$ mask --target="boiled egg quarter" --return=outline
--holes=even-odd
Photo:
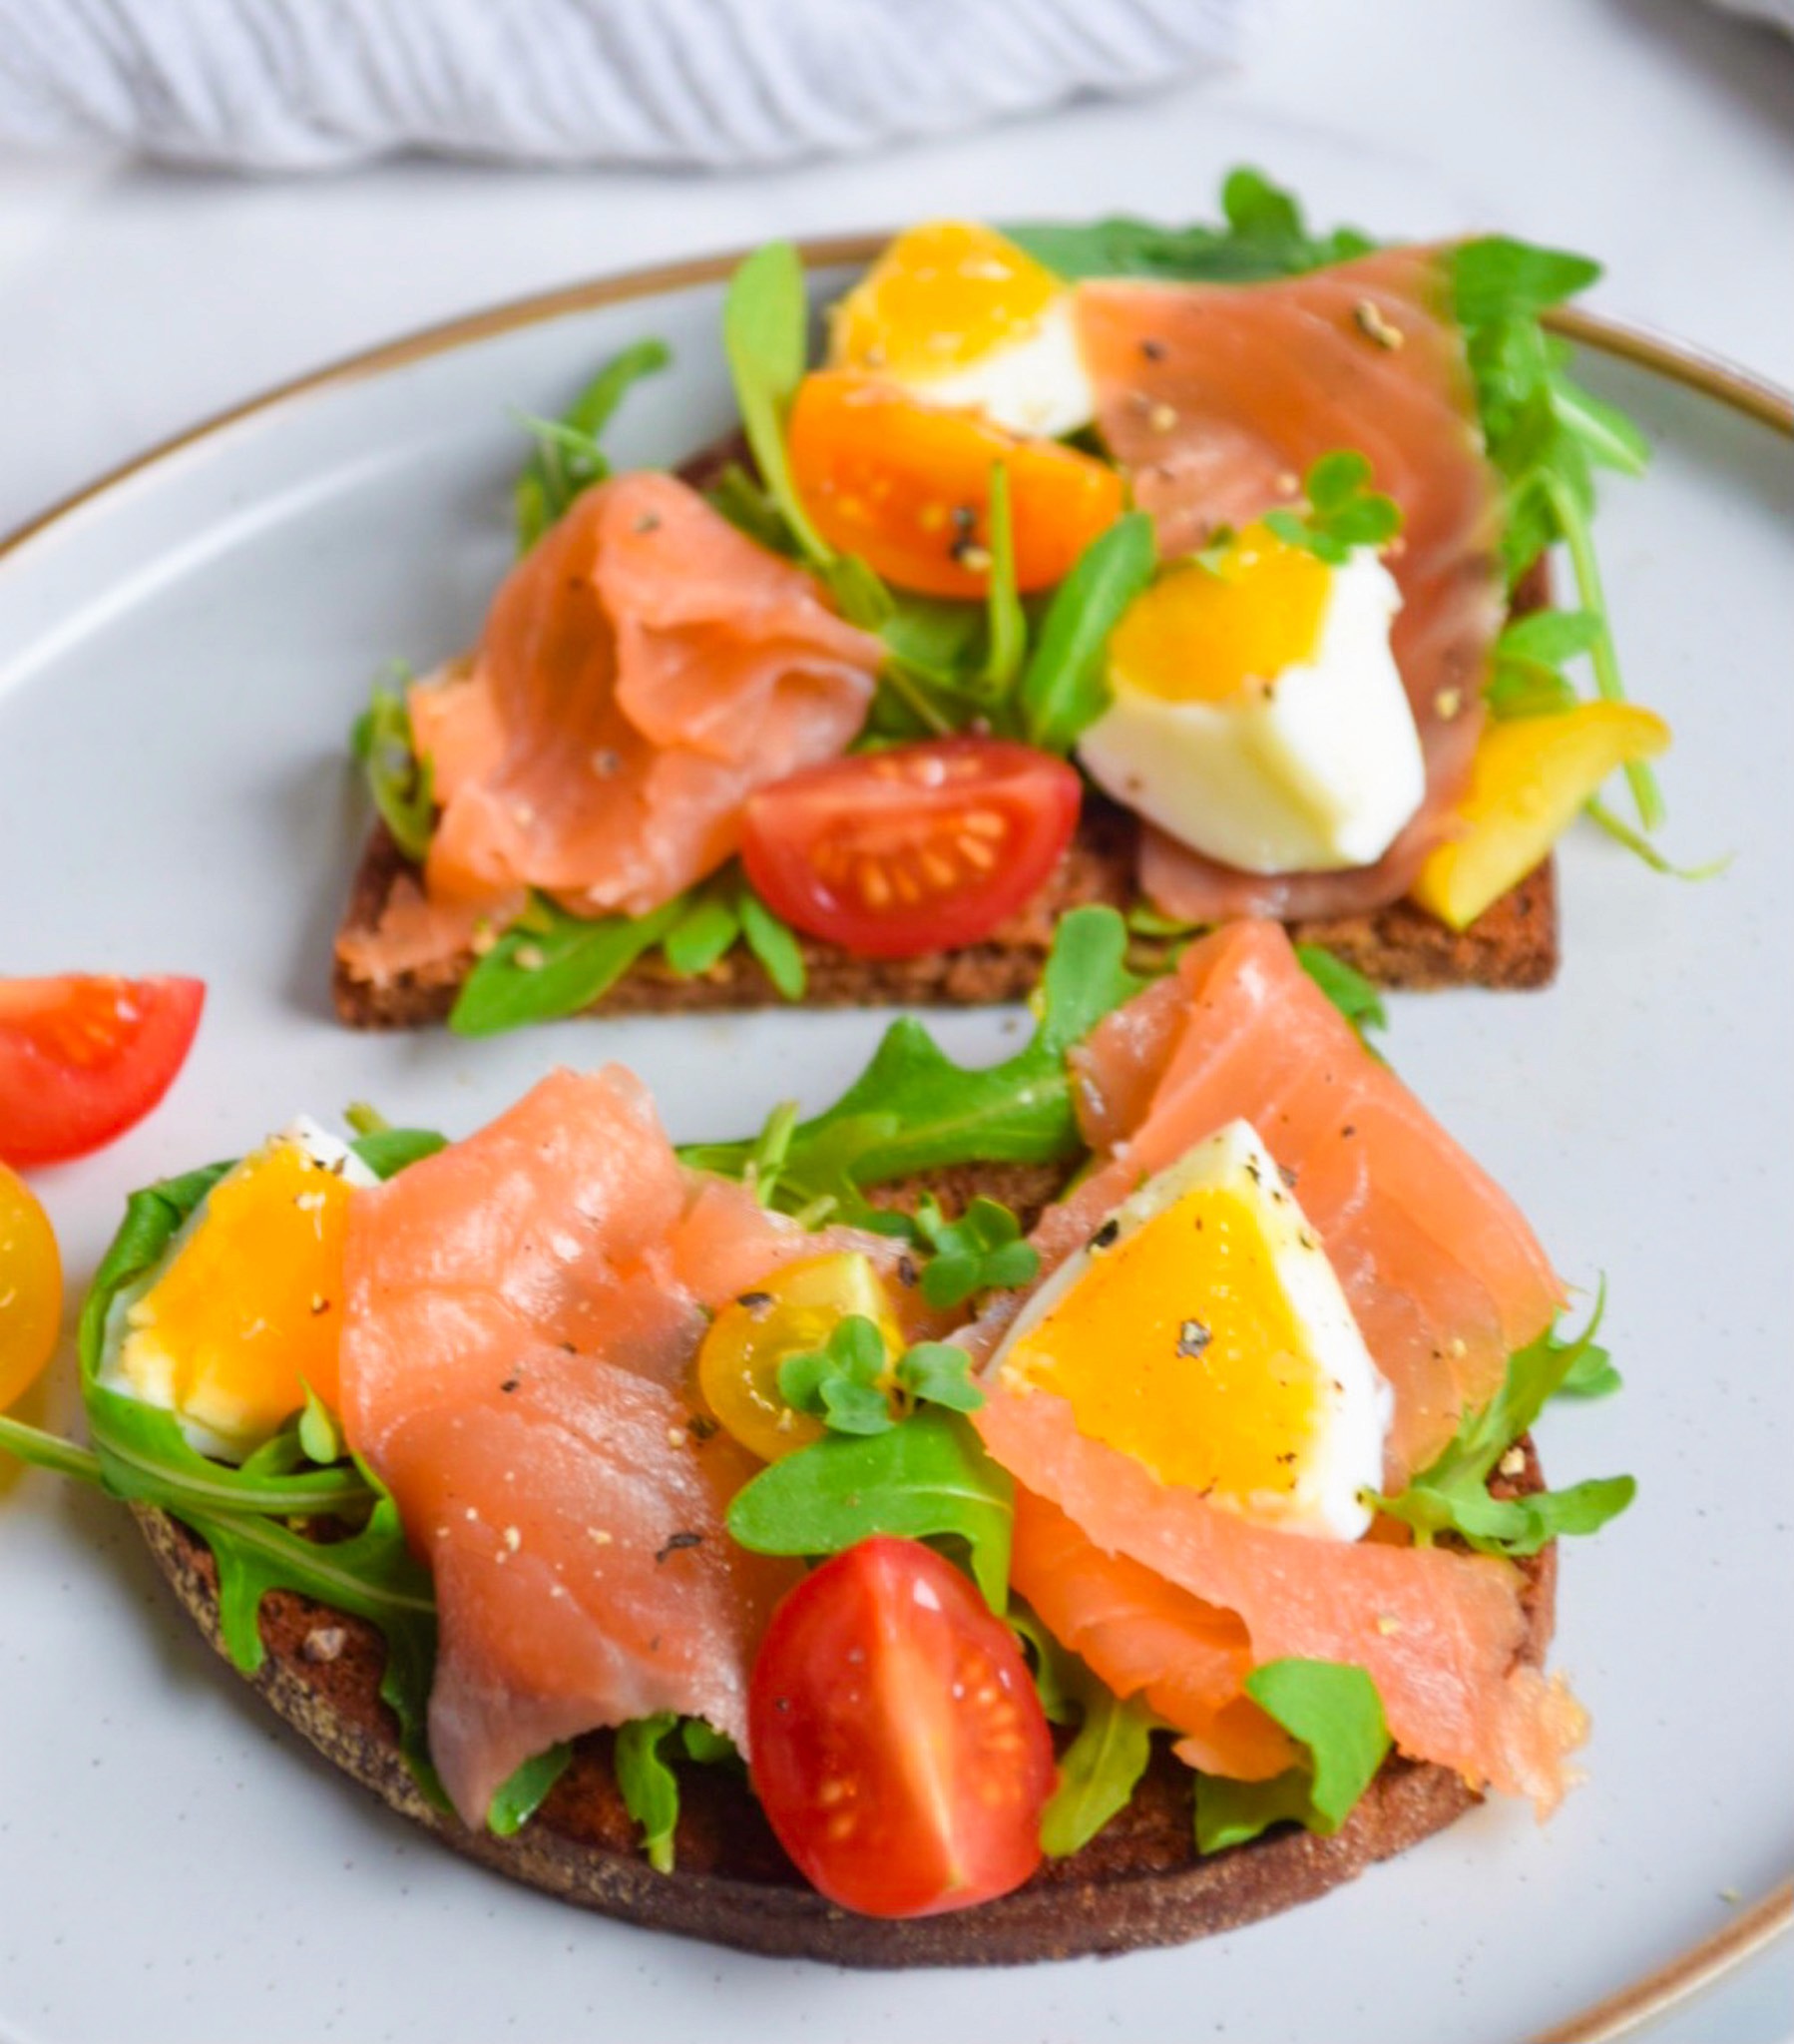
[[[1179,841],[1227,865],[1258,873],[1335,869],[1374,863],[1418,808],[1425,793],[1425,766],[1415,722],[1390,647],[1390,628],[1402,601],[1395,582],[1371,549],[1359,548],[1337,567],[1253,524],[1211,558],[1174,564],[1128,608],[1112,636],[1108,658],[1112,705],[1083,736],[1079,759],[1099,785]]]
[[[1095,391],[1081,355],[1069,286],[997,231],[974,223],[944,221],[920,225],[896,238],[862,280],[835,306],[831,319],[830,366],[873,374],[939,406],[977,411],[991,423],[1021,436],[1061,437],[1091,423],[1096,413]]]
[[[1178,1163],[1147,1182],[1038,1290],[994,1359],[1005,1386],[1052,1391],[1068,1399],[1080,1431],[1139,1460],[1162,1483],[1194,1489],[1220,1507],[1287,1532],[1354,1539],[1371,1523],[1359,1493],[1380,1484],[1393,1395],[1368,1352],[1326,1254],[1255,1130],[1237,1120],[1195,1146]]]
[[[307,1386],[332,1408],[337,1400],[344,1232],[352,1188],[376,1183],[354,1153],[303,1117],[242,1161],[214,1186],[146,1283],[116,1301],[109,1321],[101,1383],[173,1413],[192,1446],[223,1459],[241,1460],[304,1405]]]

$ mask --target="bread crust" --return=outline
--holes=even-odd
[[[1252,1842],[1203,1859],[1194,1852],[1189,1770],[1159,1749],[1132,1801],[1078,1854],[1049,1862],[1016,1893],[970,1909],[902,1922],[858,1916],[834,1906],[805,1883],[782,1853],[745,1784],[731,1769],[682,1765],[675,1871],[661,1875],[642,1856],[612,1769],[610,1733],[582,1737],[570,1767],[532,1820],[509,1840],[473,1830],[424,1801],[401,1759],[396,1721],[378,1696],[385,1647],[374,1627],[295,1594],[273,1591],[263,1601],[260,1624],[267,1657],[250,1681],[269,1706],[334,1765],[449,1847],[507,1876],[611,1917],[763,1954],[870,1968],[1021,1963],[1175,1944],[1238,1927],[1311,1899],[1445,1827],[1480,1798],[1445,1768],[1392,1757],[1339,1833],[1329,1839],[1283,1825]],[[216,1567],[203,1539],[160,1509],[134,1504],[138,1525],[182,1605],[222,1655]],[[1555,1619],[1556,1553],[1550,1549],[1524,1567],[1525,1662],[1542,1664]],[[1541,1488],[1543,1479],[1529,1440],[1525,1472],[1494,1487],[1511,1492]]]
[[[1025,999],[1038,982],[1059,916],[1078,906],[1101,902],[1124,910],[1134,904],[1134,817],[1092,794],[1072,844],[1051,880],[1028,906],[980,943],[906,959],[862,959],[827,941],[799,935],[807,975],[804,1008],[986,1005]],[[1323,944],[1380,985],[1404,990],[1475,986],[1515,991],[1549,985],[1560,963],[1555,864],[1549,857],[1464,932],[1455,932],[1414,903],[1403,899],[1372,913],[1298,921],[1290,926],[1295,941]],[[444,1022],[475,960],[471,950],[376,981],[356,974],[344,957],[343,943],[370,937],[401,878],[421,879],[381,824],[370,836],[352,886],[335,957],[331,991],[341,1021],[358,1029],[410,1029]],[[680,978],[658,952],[639,962],[588,1012],[601,1016],[692,1013],[777,1007],[785,1004],[756,959],[739,943],[703,974]]]

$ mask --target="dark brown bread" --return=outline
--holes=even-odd
[[[1050,882],[1029,906],[983,941],[960,949],[897,960],[861,959],[822,939],[799,938],[807,970],[806,1007],[983,1005],[1024,999],[1037,984],[1059,915],[1090,902],[1126,908],[1134,902],[1134,818],[1093,795],[1073,844]],[[1373,913],[1292,924],[1295,939],[1325,945],[1380,985],[1413,990],[1470,985],[1515,990],[1550,984],[1560,962],[1554,865],[1547,859],[1460,935],[1411,902],[1399,901]],[[757,962],[739,944],[707,972],[689,979],[676,976],[658,953],[634,967],[591,1011],[598,1015],[669,1014],[779,1006],[782,1000]],[[377,982],[354,973],[338,950],[332,987],[338,1016],[351,1027],[386,1030],[443,1022],[475,960],[471,951]],[[382,825],[370,838],[354,882],[340,936],[370,937],[396,882],[412,868]]]
[[[596,1733],[577,1741],[573,1763],[534,1818],[509,1840],[473,1830],[426,1804],[401,1760],[395,1719],[377,1695],[385,1649],[373,1627],[292,1593],[272,1592],[262,1603],[263,1668],[249,1680],[273,1709],[337,1767],[450,1847],[510,1877],[613,1917],[769,1955],[805,1957],[864,1967],[1019,1963],[1179,1943],[1240,1926],[1313,1898],[1444,1827],[1479,1799],[1451,1770],[1396,1758],[1388,1762],[1342,1830],[1330,1839],[1283,1826],[1248,1844],[1203,1859],[1194,1852],[1190,1773],[1166,1751],[1158,1751],[1132,1801],[1075,1856],[1049,1862],[1017,1893],[972,1909],[897,1923],[841,1911],[806,1885],[779,1848],[746,1785],[728,1768],[681,1766],[675,1871],[661,1875],[643,1859],[613,1772],[611,1735]],[[216,1568],[200,1537],[156,1508],[134,1506],[142,1531],[182,1603],[221,1654]],[[1550,1548],[1525,1568],[1526,1662],[1542,1664],[1555,1619],[1556,1555]],[[1530,1441],[1525,1472],[1494,1487],[1510,1494],[1543,1486]]]
[[[799,938],[807,972],[805,1006],[986,1005],[1024,999],[1037,982],[1060,913],[1095,901],[1126,909],[1139,899],[1134,879],[1137,826],[1134,817],[1090,789],[1077,836],[1058,870],[1034,902],[979,944],[907,960],[863,960],[819,939]],[[1416,990],[1466,986],[1529,991],[1552,983],[1560,960],[1554,863],[1548,858],[1463,933],[1453,932],[1426,911],[1405,899],[1375,912],[1292,924],[1295,940],[1325,945],[1381,986]],[[600,1015],[685,1013],[779,1006],[782,998],[757,962],[739,944],[710,971],[690,979],[674,975],[658,953],[638,964],[590,1012]],[[471,951],[377,982],[352,971],[339,948],[333,963],[333,997],[339,1018],[352,1028],[418,1028],[444,1021],[475,959]],[[339,931],[339,940],[372,937],[394,885],[406,871],[418,877],[383,826],[376,825],[363,852]],[[690,455],[676,472],[692,489],[706,490],[731,463],[752,466],[745,435],[736,430]],[[1551,602],[1550,564],[1542,556],[1514,589],[1510,612],[1519,617]]]

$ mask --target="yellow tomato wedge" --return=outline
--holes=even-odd
[[[42,1206],[15,1174],[0,1164],[0,1410],[9,1407],[25,1392],[50,1360],[57,1342],[62,1300],[62,1273],[57,1241]]]
[[[778,1367],[789,1355],[822,1347],[837,1324],[849,1315],[861,1315],[876,1323],[891,1355],[899,1355],[905,1344],[884,1285],[871,1262],[862,1254],[847,1251],[787,1265],[717,1312],[697,1356],[699,1388],[714,1417],[743,1446],[766,1461],[775,1460],[820,1437],[822,1421],[788,1406],[778,1391]]]
[[[1594,701],[1563,713],[1491,723],[1479,743],[1468,793],[1458,807],[1464,833],[1430,854],[1412,891],[1413,898],[1456,931],[1464,929],[1539,862],[1609,773],[1625,764],[1658,755],[1670,744],[1669,728],[1655,714],[1631,704]]]

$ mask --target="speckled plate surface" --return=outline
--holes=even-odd
[[[1542,1445],[1557,1480],[1626,1467],[1641,1480],[1635,1511],[1565,1560],[1557,1655],[1595,1715],[1587,1781],[1545,1831],[1521,1808],[1492,1806],[1309,1909],[1190,1949],[1012,1972],[867,1977],[746,1958],[594,1920],[465,1865],[391,1817],[269,1720],[178,1614],[123,1511],[42,1478],[0,1474],[0,2035],[20,2040],[562,2037],[907,2040],[932,2033],[1019,2044],[1100,2036],[1398,2044],[1609,2035],[1662,1998],[1636,1984],[1705,1939],[1721,1959],[1785,1915],[1743,1913],[1794,1865],[1787,1626],[1794,1380],[1786,1359],[1794,1108],[1787,1053],[1791,740],[1786,593],[1794,579],[1794,478],[1773,395],[1623,338],[1589,333],[1582,373],[1641,418],[1659,454],[1651,480],[1609,490],[1602,550],[1629,682],[1679,733],[1665,769],[1674,856],[1737,855],[1724,879],[1697,889],[1654,878],[1592,836],[1565,850],[1565,973],[1547,995],[1398,998],[1391,1049],[1406,1078],[1519,1198],[1570,1278],[1610,1279],[1609,1339],[1629,1382],[1620,1400],[1551,1415]],[[673,340],[679,367],[634,399],[616,443],[624,460],[669,457],[722,424],[729,406],[715,339],[721,265],[690,264],[507,308],[328,373],[155,456],[23,535],[0,556],[0,961],[9,972],[82,966],[203,973],[213,994],[195,1060],[162,1112],[109,1153],[41,1179],[76,1279],[89,1274],[132,1186],[249,1144],[300,1109],[329,1117],[351,1098],[464,1132],[557,1061],[622,1057],[655,1087],[675,1137],[735,1132],[787,1095],[820,1104],[861,1064],[875,1018],[818,1014],[569,1025],[489,1043],[344,1035],[327,1008],[328,940],[365,821],[341,742],[373,669],[395,654],[425,665],[468,639],[507,552],[504,491],[519,450],[505,405],[552,411],[611,347],[651,330]],[[959,1055],[997,1054],[1013,1016],[943,1016],[937,1032]],[[71,1361],[27,1414],[74,1423]]]

